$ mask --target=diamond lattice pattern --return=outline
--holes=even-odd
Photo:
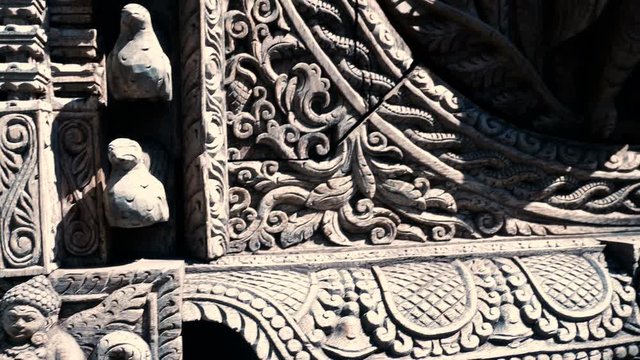
[[[553,254],[555,255],[538,256],[522,259],[527,268],[540,278],[542,282],[543,291],[556,301],[560,305],[569,310],[583,310],[594,306],[600,302],[605,295],[602,281],[592,265],[585,258],[574,255],[565,255]]]
[[[415,323],[428,328],[439,328],[450,324],[457,320],[464,312],[467,304],[467,295],[464,283],[455,267],[445,263],[431,263],[427,264],[396,265],[384,269],[385,275],[395,294],[394,301],[397,308],[404,317]]]

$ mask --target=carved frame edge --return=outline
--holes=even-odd
[[[49,278],[55,290],[61,295],[63,303],[68,302],[82,303],[87,302],[102,301],[109,295],[120,289],[130,285],[143,284],[152,284],[152,290],[148,296],[147,310],[150,322],[149,327],[149,343],[154,359],[163,360],[182,360],[182,286],[185,275],[185,264],[181,261],[165,261],[141,260],[124,266],[90,269],[60,269],[50,273]]]
[[[227,223],[229,216],[228,191],[226,118],[225,95],[223,86],[225,62],[224,29],[224,11],[227,1],[217,0],[188,0],[181,3],[180,14],[183,70],[195,68],[194,72],[183,71],[183,116],[185,120],[183,137],[185,156],[185,173],[189,181],[185,182],[185,192],[187,200],[185,215],[186,232],[192,234],[187,240],[191,255],[204,260],[213,260],[222,256],[227,252],[229,237],[227,231]],[[189,30],[193,30],[198,35],[194,36]]]

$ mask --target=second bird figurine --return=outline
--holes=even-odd
[[[169,210],[164,186],[158,179],[151,174],[143,162],[143,153],[139,144],[135,141],[120,137],[109,144],[108,157],[112,165],[111,173],[107,181],[106,192],[104,193],[107,219],[110,225],[114,227],[127,228],[145,227],[156,223],[169,221]]]

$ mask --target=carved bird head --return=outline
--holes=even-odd
[[[151,17],[149,12],[146,8],[138,4],[132,3],[127,5],[122,9],[121,14],[121,30],[127,30],[131,32],[135,32],[149,28],[151,28]]]
[[[135,141],[125,138],[118,138],[111,142],[108,147],[108,158],[114,168],[125,170],[130,170],[143,161],[143,153],[139,144]]]

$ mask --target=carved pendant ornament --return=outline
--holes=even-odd
[[[105,201],[106,212],[105,214],[110,225],[116,227],[131,228],[148,226],[160,222],[166,222],[169,218],[169,211],[164,186],[158,179],[151,174],[143,162],[143,153],[139,144],[132,140],[124,138],[113,140],[109,145],[109,160],[112,165],[112,170],[106,184]]]

